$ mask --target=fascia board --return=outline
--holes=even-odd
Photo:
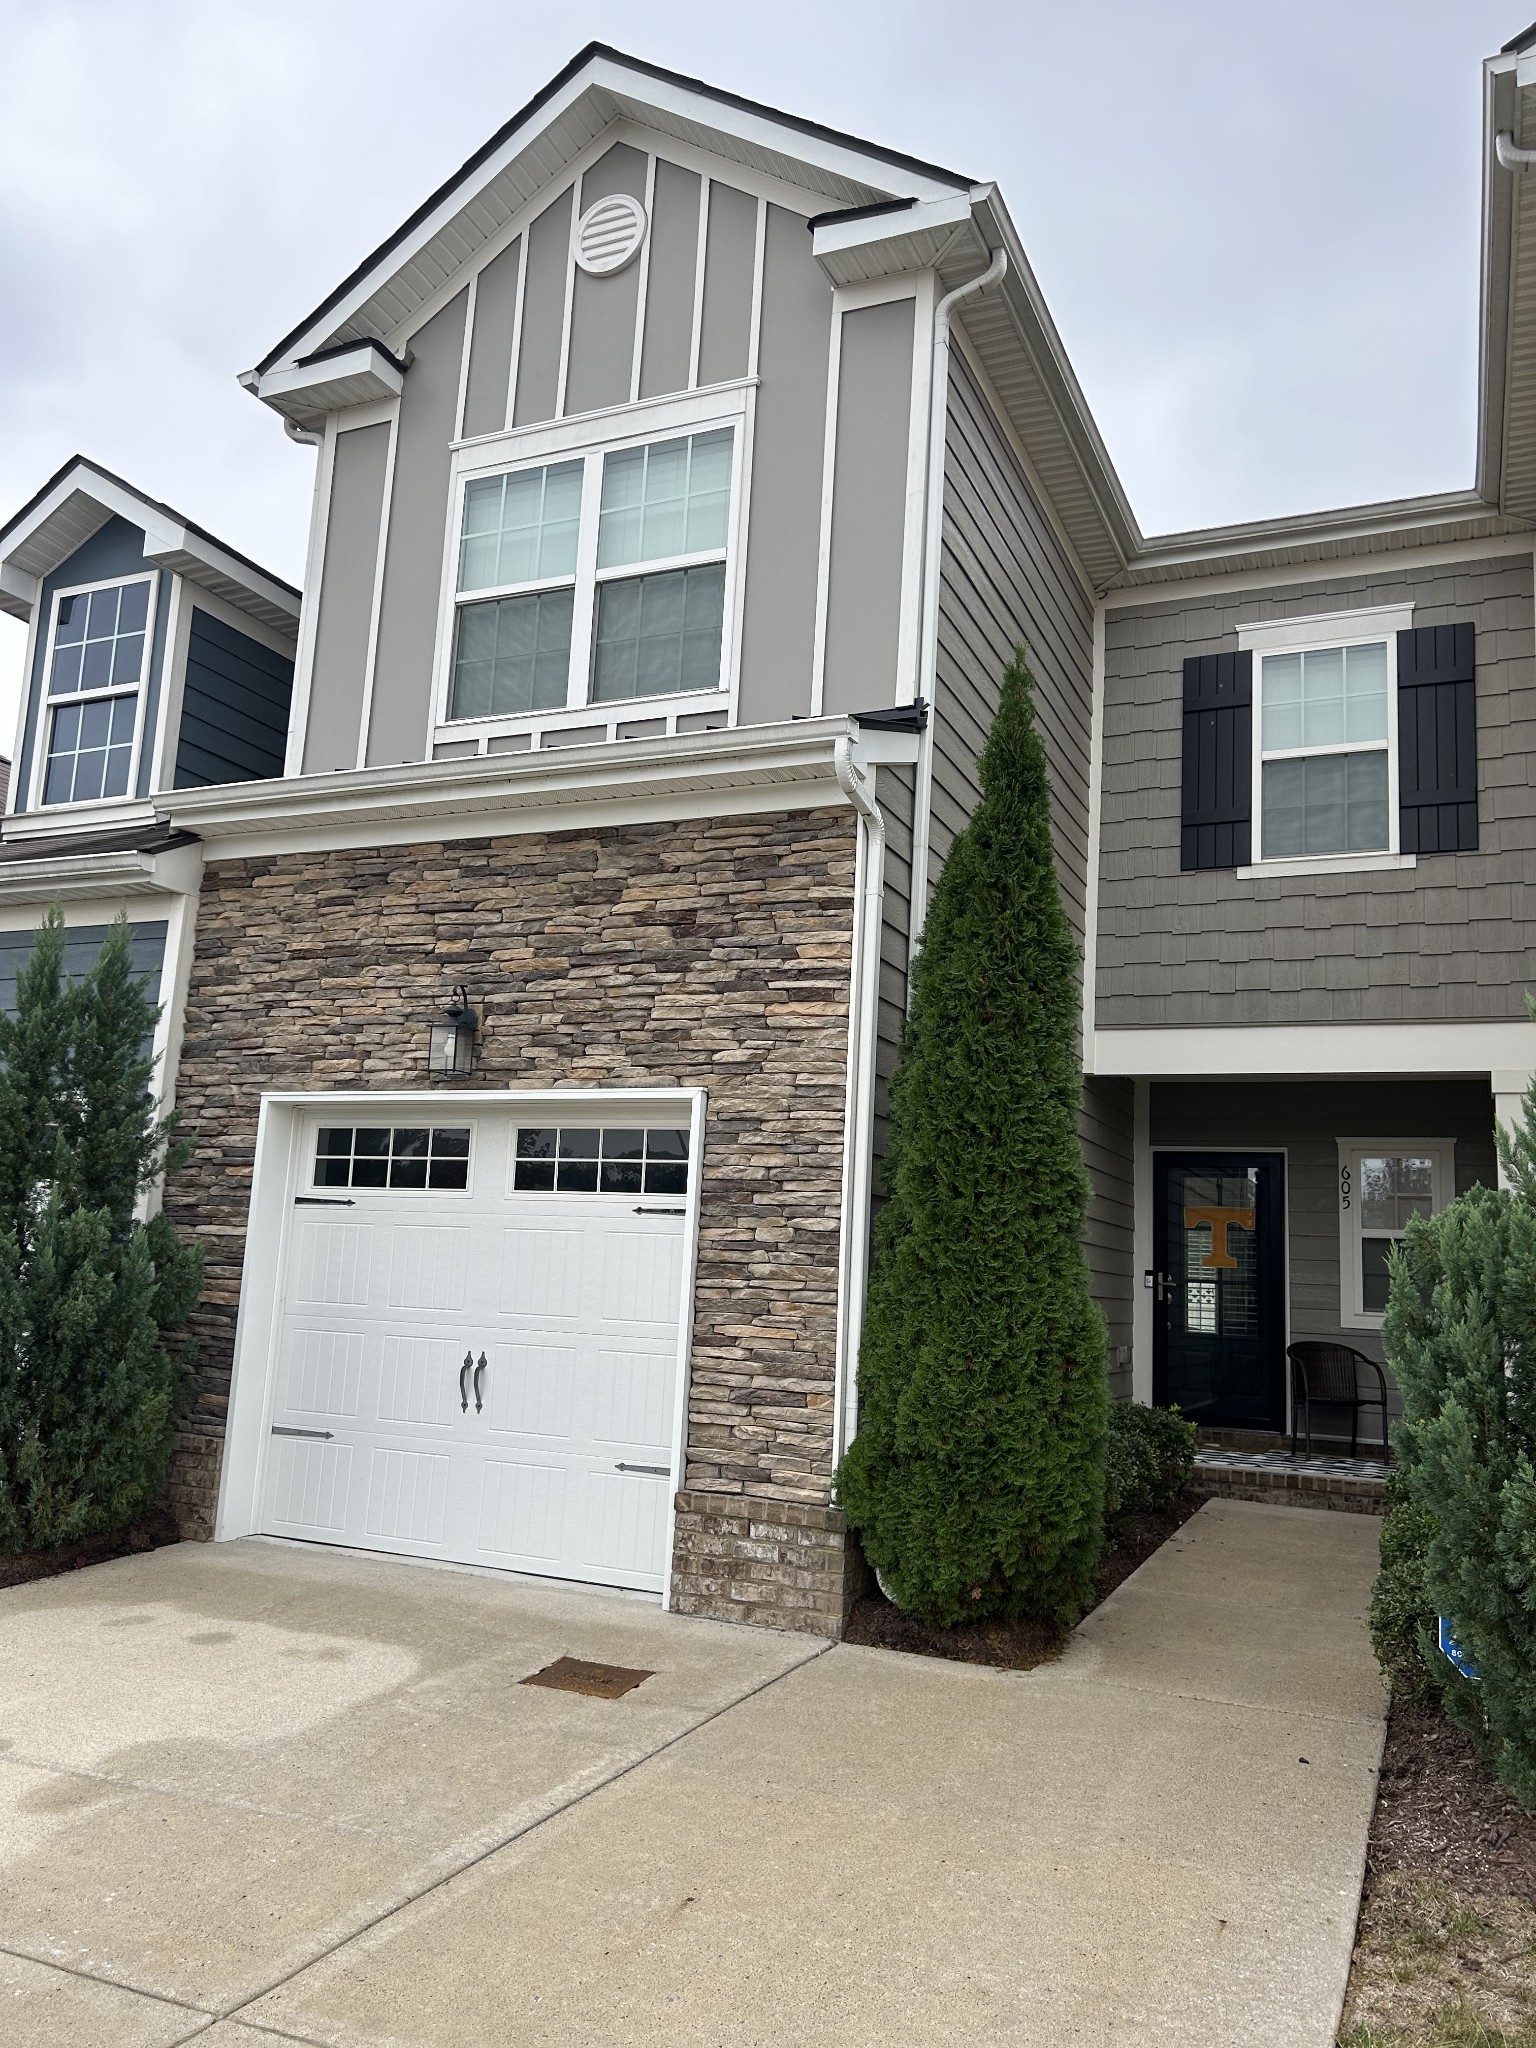
[[[42,579],[116,512],[142,527],[147,509],[98,474],[80,465],[73,466],[5,535],[3,562]],[[61,511],[76,497],[85,499],[99,510],[100,516],[90,528],[75,535],[63,544],[51,542],[46,531]]]
[[[145,556],[159,565],[207,587],[232,605],[281,630],[296,630],[302,599],[298,592],[237,562],[221,547],[184,527],[171,528],[163,524],[157,529],[146,529]]]
[[[179,848],[159,856],[133,851],[85,855],[66,855],[0,863],[0,904],[12,905],[36,902],[40,909],[52,901],[108,899],[159,894],[182,895],[195,888],[201,867],[200,848]]]
[[[1528,1020],[1487,1020],[1470,1018],[1423,1021],[1334,1023],[1297,1025],[1246,1025],[1099,1029],[1093,1034],[1092,1071],[1099,1076],[1160,1079],[1406,1074],[1455,1074],[1476,1076],[1495,1071],[1529,1071],[1536,1058],[1536,1031]]]
[[[837,740],[859,737],[846,716],[656,740],[415,764],[389,769],[371,768],[204,789],[166,792],[156,800],[158,817],[209,842],[290,832],[296,827],[356,823],[365,834],[370,820],[411,819],[448,829],[452,837],[473,836],[469,820],[478,815],[663,798],[673,794],[811,785],[822,791],[835,780],[834,751]]]
[[[399,397],[403,387],[403,373],[373,342],[363,342],[320,363],[274,370],[251,378],[248,387],[264,402],[284,416],[297,421],[317,418],[346,406]]]
[[[1080,470],[1112,547],[1123,563],[1132,559],[1143,546],[1141,531],[1072,367],[1012,220],[996,186],[978,188],[972,204],[988,248],[1004,248],[1009,266],[1000,288],[1036,373],[1075,452]]]
[[[30,621],[41,590],[41,579],[17,568],[10,561],[0,561],[0,609],[25,623]]]
[[[957,232],[973,225],[971,195],[963,193],[923,202],[893,212],[849,220],[828,220],[812,231],[812,252],[833,284],[844,285],[869,278],[917,270],[934,265],[953,243]]]

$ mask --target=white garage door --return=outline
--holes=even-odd
[[[497,1111],[454,1118],[449,1097],[436,1123],[314,1121],[303,1133],[306,1166],[289,1236],[261,1523],[266,1532],[660,1591],[670,1506],[690,1162],[682,1116],[641,1127],[537,1125]]]

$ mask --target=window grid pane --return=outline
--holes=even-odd
[[[83,691],[131,686],[141,680],[149,591],[147,580],[63,598],[59,606],[49,678],[49,695],[61,696]]]
[[[728,428],[608,454],[605,458],[598,546],[598,569],[666,559],[725,548],[728,530],[733,430]]]
[[[575,574],[584,463],[575,461],[470,482],[466,488],[458,583],[460,592],[487,589]]]
[[[457,613],[450,721],[564,708],[568,695],[574,597],[572,588],[465,605]]]
[[[608,582],[599,586],[592,680],[593,703],[717,689],[720,679],[725,567],[722,563]]]
[[[688,1187],[689,1132],[685,1129],[523,1127],[517,1133],[513,1188],[519,1191],[536,1192],[684,1195]]]
[[[1387,646],[1383,643],[1265,656],[1262,665],[1262,747],[1266,753],[1385,740],[1387,736]]]
[[[468,1127],[326,1128],[317,1135],[313,1185],[320,1187],[427,1189],[464,1191],[467,1187],[470,1134]]]
[[[1265,859],[1332,853],[1386,850],[1389,844],[1388,789],[1388,758],[1386,752],[1308,756],[1262,764],[1262,852]]]
[[[136,718],[137,692],[126,695],[58,705],[52,714],[43,793],[44,804],[87,801],[126,794]]]

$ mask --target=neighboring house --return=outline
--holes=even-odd
[[[132,924],[133,956],[163,1008],[155,1039],[165,1104],[171,1105],[202,861],[195,837],[167,821],[165,803],[179,789],[281,774],[289,715],[300,593],[168,507],[77,455],[0,532],[0,607],[28,625],[20,719],[14,753],[0,778],[0,1004],[8,1006],[35,927],[50,904],[59,903],[69,929],[64,962],[72,974],[92,964],[113,918],[124,913]]]
[[[0,533],[0,586],[42,613],[1,856],[44,847],[18,929],[76,877],[97,922],[134,891],[109,863],[179,861],[180,932],[165,1069],[198,1147],[167,1203],[209,1251],[196,1408],[179,1447],[177,1501],[191,1533],[267,1532],[653,1590],[682,1610],[837,1633],[853,1586],[831,1471],[854,1426],[868,1235],[910,953],[947,850],[969,813],[1002,668],[1022,642],[1037,674],[1064,901],[1086,954],[1084,1148],[1093,1184],[1087,1239],[1119,1393],[1176,1398],[1213,1426],[1282,1427],[1284,1342],[1343,1330],[1371,1346],[1384,1244],[1407,1215],[1494,1171],[1493,1130],[1534,1061],[1522,1000],[1531,932],[1536,329],[1514,284],[1531,236],[1491,137],[1528,119],[1518,51],[1492,61],[1485,282],[1485,450],[1475,493],[1163,540],[1141,538],[996,189],[591,46],[242,380],[319,464],[285,749],[235,775],[178,776],[186,711],[154,719],[120,793],[65,817],[41,740],[59,567],[89,526],[32,548],[33,507]],[[251,575],[243,618],[280,585]],[[142,558],[166,553],[145,503]]]

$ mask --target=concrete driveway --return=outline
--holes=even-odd
[[[0,2037],[10,2044],[273,2048],[280,2039],[337,2044],[831,2044],[1031,2043],[1331,2044],[1344,1985],[1382,1732],[1382,1698],[1362,1626],[1378,1530],[1369,1518],[1213,1502],[1085,1624],[1062,1661],[1030,1674],[1001,1673],[665,1616],[639,1601],[259,1542],[181,1547],[0,1595]],[[516,1683],[561,1653],[655,1671],[621,1700],[597,1700]]]

